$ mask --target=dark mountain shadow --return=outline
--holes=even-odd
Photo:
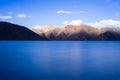
[[[92,34],[89,34],[83,31],[83,32],[76,33],[71,35],[66,39],[69,40],[82,40],[86,41],[89,40],[93,40],[93,36],[90,35]]]
[[[107,31],[103,33],[102,33],[96,37],[96,40],[105,40],[110,41],[108,40],[115,41],[119,41],[120,39],[120,33],[113,31]]]
[[[34,32],[23,26],[18,25],[6,22],[0,22],[0,40],[49,40],[45,38],[46,37],[41,36]]]

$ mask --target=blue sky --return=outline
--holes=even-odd
[[[33,27],[36,25],[44,25],[48,24],[61,25],[66,21],[82,20],[83,23],[87,23],[94,22],[102,20],[113,20],[120,21],[120,0],[0,0],[0,21],[6,21],[22,25],[28,27]]]

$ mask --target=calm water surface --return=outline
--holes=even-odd
[[[16,41],[1,41],[0,44],[0,80],[120,80],[120,42],[90,42],[84,41],[86,42],[76,41],[42,41]]]

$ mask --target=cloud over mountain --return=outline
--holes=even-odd
[[[81,20],[73,20],[71,21],[65,21],[61,24],[66,25],[81,25],[83,21]]]
[[[79,25],[83,24],[91,26],[98,28],[109,28],[107,27],[112,28],[119,27],[120,29],[120,21],[118,20],[106,19],[94,22],[87,22],[87,23],[82,20],[78,19],[79,20],[75,20],[69,21],[67,20],[61,23],[64,25]]]
[[[92,26],[95,27],[100,28],[113,27],[120,27],[120,21],[109,19],[108,20],[104,20],[98,21],[94,23],[87,23],[87,24]]]

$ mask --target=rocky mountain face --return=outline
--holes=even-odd
[[[0,40],[49,40],[47,39],[43,36],[41,36],[32,31],[25,27],[14,24],[13,24],[6,22],[0,22]]]
[[[76,26],[70,25],[66,26],[62,28],[58,27],[55,27],[51,29],[49,26],[49,25],[46,27],[47,29],[47,31],[43,31],[46,30],[45,28],[43,29],[35,29],[37,30],[32,29],[32,31],[36,32],[36,33],[45,37],[50,40],[79,40],[83,41],[88,40],[90,41],[95,40],[104,40],[102,41],[107,40],[120,40],[120,29],[116,28],[99,28],[101,29],[85,25]],[[39,31],[41,30],[41,33],[38,33],[38,31]]]
[[[31,29],[32,31],[42,36],[44,36],[44,33],[46,33],[55,29],[56,27],[57,29],[57,27],[51,24],[47,25],[46,25],[42,27],[37,27],[36,29],[36,27]]]

